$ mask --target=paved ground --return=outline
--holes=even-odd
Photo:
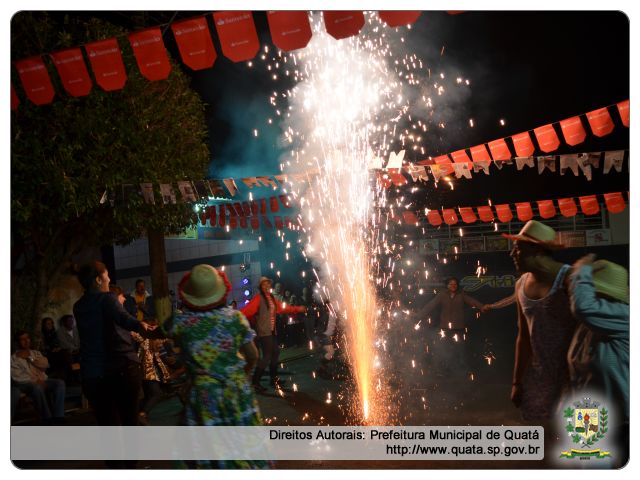
[[[450,375],[431,379],[426,376],[415,374],[401,382],[395,382],[394,387],[400,394],[396,400],[402,425],[521,425],[518,412],[509,402],[510,376],[507,369],[480,368],[472,375]],[[287,382],[287,390],[279,393],[271,389],[257,398],[266,424],[279,425],[335,425],[354,424],[353,419],[349,420],[342,405],[347,404],[351,394],[346,381],[321,377],[318,372],[320,365],[319,358],[306,348],[288,348],[282,355],[282,376]],[[427,468],[545,468],[543,462],[521,461],[381,461],[367,461],[331,462],[279,461],[276,468],[292,469],[325,468],[390,468],[394,469]],[[175,425],[179,424],[182,405],[176,395],[162,401],[150,414],[150,424],[155,425]],[[21,462],[20,466],[24,468],[103,468],[102,462]],[[69,412],[66,420],[69,425],[95,425],[91,412],[81,408]],[[172,468],[171,462],[140,461],[137,468]]]

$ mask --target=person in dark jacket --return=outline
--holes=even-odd
[[[126,312],[114,294],[109,291],[110,280],[106,266],[102,262],[95,261],[81,267],[78,274],[79,279],[85,291],[83,296],[76,302],[73,309],[80,337],[81,372],[83,393],[87,398],[99,425],[137,425],[138,413],[138,398],[141,386],[141,376],[140,361],[130,331],[152,330],[154,329]]]
[[[445,280],[446,290],[440,291],[418,314],[419,319],[426,318],[435,308],[440,308],[440,312],[438,324],[439,332],[434,341],[434,355],[439,359],[440,370],[448,371],[452,365],[458,372],[466,374],[468,367],[467,358],[466,339],[465,304],[474,307],[481,311],[486,311],[485,305],[459,289],[459,281],[454,276]],[[446,348],[445,343],[449,344],[450,348]]]

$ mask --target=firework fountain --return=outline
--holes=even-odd
[[[303,254],[313,262],[319,292],[323,299],[329,299],[344,328],[348,358],[357,387],[357,399],[350,405],[355,420],[367,423],[383,424],[393,421],[394,416],[380,352],[386,348],[385,334],[389,327],[389,307],[377,297],[380,290],[393,291],[393,272],[398,252],[389,228],[392,219],[404,208],[403,199],[389,203],[384,190],[372,177],[370,166],[380,167],[392,153],[410,149],[424,156],[421,134],[427,131],[427,122],[412,121],[410,109],[419,103],[423,113],[432,111],[432,101],[428,94],[442,95],[445,89],[436,82],[420,86],[420,75],[431,73],[415,55],[397,54],[391,45],[403,45],[402,34],[385,26],[375,13],[367,13],[364,27],[358,36],[335,40],[326,33],[321,15],[310,15],[314,35],[306,48],[290,54],[279,53],[267,67],[275,81],[284,74],[296,83],[288,90],[273,93],[270,100],[276,114],[281,118],[284,134],[283,141],[288,150],[281,163],[282,172],[289,176],[287,192],[301,207],[298,222],[306,237]]]

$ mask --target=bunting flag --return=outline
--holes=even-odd
[[[208,211],[210,225],[213,227],[216,225],[216,216],[217,208],[214,206],[211,206],[207,207],[207,213]]]
[[[197,202],[197,198],[192,184],[190,181],[177,181],[178,187],[181,194],[183,202]]]
[[[291,208],[291,203],[290,205],[289,197],[286,195],[279,195],[279,197],[280,201],[285,208]]]
[[[577,213],[577,206],[573,198],[564,198],[558,200],[558,204],[560,212],[565,217],[574,217]]]
[[[545,169],[549,169],[552,173],[556,171],[556,167],[555,156],[546,156],[537,158],[538,164],[538,173],[541,174]]]
[[[213,14],[214,21],[220,42],[223,55],[235,63],[253,59],[258,53],[260,46],[252,14],[250,11],[222,11]]]
[[[613,193],[608,193],[604,194],[605,203],[607,208],[609,212],[614,214],[619,213],[625,210],[626,205],[621,192],[615,192]]]
[[[444,222],[448,225],[454,225],[458,223],[458,218],[456,213],[454,209],[450,208],[447,208],[442,210],[442,214]]]
[[[548,219],[556,216],[556,211],[555,206],[552,200],[542,200],[538,201],[537,200],[538,210],[541,218]]]
[[[323,16],[327,33],[338,40],[357,35],[364,25],[364,16],[362,11],[324,11]]]
[[[586,138],[586,132],[582,124],[581,120],[579,116],[575,116],[570,118],[560,121],[560,125],[563,136],[566,143],[571,146],[574,146],[583,142]]]
[[[438,210],[429,210],[427,214],[427,219],[430,224],[435,227],[436,227],[440,226],[443,222]]]
[[[600,209],[599,208],[599,204],[596,195],[585,196],[579,197],[580,206],[582,211],[585,215],[593,215],[599,213]]]
[[[607,108],[605,107],[587,113],[586,115],[592,131],[596,136],[601,137],[606,135],[612,132],[614,128],[614,124],[612,119],[609,113]]]
[[[521,170],[526,166],[533,168],[535,166],[534,159],[533,157],[516,157],[515,159],[517,170]]]
[[[629,100],[624,100],[626,101],[621,102],[616,105],[623,125],[629,128],[630,124],[630,107]]]
[[[460,215],[464,223],[471,224],[469,223],[474,223],[478,220],[477,219],[476,215],[471,207],[460,207],[459,210]]]
[[[406,169],[408,174],[411,176],[413,182],[422,181],[427,181],[429,177],[424,166],[414,165],[409,165]]]
[[[572,155],[566,155],[560,156],[560,174],[564,175],[566,170],[570,169],[576,177],[579,175],[578,161],[578,157],[577,153]]]
[[[226,209],[224,205],[220,205],[219,207],[218,216],[218,226],[223,227],[227,226],[226,225]]]
[[[475,173],[478,173],[481,169],[485,175],[490,175],[490,169],[491,161],[490,159],[488,160],[484,160],[474,161],[473,165],[473,169]],[[496,167],[500,161],[496,163]]]
[[[533,155],[535,148],[533,144],[530,136],[528,132],[525,132],[518,134],[511,137],[514,145],[514,148],[518,157],[529,157]]]
[[[262,215],[262,219],[264,227],[270,229],[274,228],[269,219],[266,215]]]
[[[493,222],[495,217],[494,216],[491,206],[478,206],[477,209],[480,220],[484,222]]]
[[[512,210],[508,204],[495,205],[495,207],[497,216],[500,222],[506,223],[511,221],[513,217]]]
[[[52,59],[65,90],[72,96],[79,97],[88,95],[91,91],[93,85],[91,80],[83,58],[82,52],[80,48],[72,48],[56,52],[51,55]]]
[[[470,148],[472,158],[474,163],[483,162],[491,162],[491,158],[487,150],[486,145],[482,144],[474,147]]]
[[[538,142],[540,148],[542,152],[548,153],[557,150],[560,144],[560,141],[558,137],[552,124],[548,124],[534,129],[534,133]]]
[[[469,170],[473,167],[473,164],[469,158],[465,150],[459,150],[457,151],[452,153],[451,156],[453,159],[453,163],[458,163],[465,164]]]
[[[445,175],[449,175],[455,172],[454,171],[451,160],[449,159],[448,155],[442,155],[433,159],[435,165],[440,166],[440,176]]]
[[[11,110],[15,110],[18,108],[20,101],[16,93],[16,92],[12,82],[11,85]]]
[[[453,163],[452,166],[454,170],[456,178],[460,178],[464,176],[466,178],[470,179],[472,178],[471,171],[467,163]]]
[[[106,40],[98,41],[87,44],[84,47],[87,53],[97,84],[105,91],[113,91],[122,89],[125,85],[127,80],[126,72],[118,42],[116,38],[112,38]]]
[[[494,161],[499,160],[510,160],[512,156],[510,151],[504,139],[499,139],[488,143],[489,148]]]
[[[234,180],[234,179],[229,178],[227,179],[223,179],[222,181],[229,193],[232,197],[236,195],[238,190],[238,188]]]
[[[409,224],[417,225],[419,221],[417,215],[412,211],[406,210],[402,212],[404,223]]]
[[[275,46],[280,49],[287,52],[294,51],[306,47],[312,37],[312,33],[309,21],[309,14],[305,11],[270,11],[266,13],[272,40]]]
[[[533,218],[533,212],[531,206],[529,202],[515,203],[516,208],[517,216],[520,221],[525,222]]]
[[[173,23],[171,26],[182,60],[188,67],[195,71],[210,68],[214,65],[217,55],[211,37],[206,18],[201,17]]]
[[[270,211],[273,212],[277,212],[279,211],[279,207],[278,202],[276,197],[270,197]]]
[[[172,184],[161,184],[159,185],[162,198],[164,204],[176,204],[177,201],[175,191],[173,188]]]
[[[26,95],[29,100],[36,105],[43,105],[51,103],[55,94],[54,89],[45,64],[40,56],[36,56],[15,62],[15,65]]]
[[[162,31],[158,28],[151,28],[129,34],[128,38],[133,50],[139,68],[142,75],[150,81],[156,81],[166,79],[169,75],[171,70],[171,66],[162,38]]]
[[[609,152],[605,152],[603,173],[607,175],[612,167],[618,172],[622,172],[623,161],[624,155],[624,151],[613,151]]]
[[[223,198],[227,196],[227,194],[223,188],[223,183],[219,180],[214,180],[208,180],[209,187],[214,197],[221,197]]]
[[[423,11],[379,11],[378,13],[381,20],[385,22],[389,27],[399,27],[409,25],[415,23],[421,15]]]
[[[155,198],[153,188],[153,184],[149,182],[143,182],[145,183],[140,183],[141,190],[144,201],[148,204],[155,204]]]

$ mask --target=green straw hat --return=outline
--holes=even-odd
[[[592,274],[594,286],[596,292],[629,305],[629,284],[628,286],[629,275],[627,269],[615,263],[605,260],[598,260],[592,263]]]

